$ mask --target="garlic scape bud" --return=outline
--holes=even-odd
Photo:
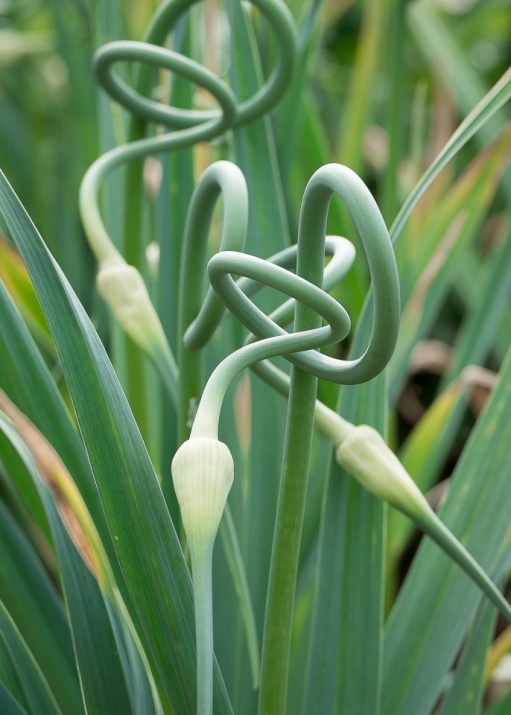
[[[129,265],[118,255],[112,259],[102,262],[97,277],[97,287],[101,296],[109,306],[119,323],[134,342],[146,352],[152,353],[156,347],[166,342],[160,321],[150,299],[146,286],[140,273],[135,267]]]
[[[214,541],[233,480],[234,468],[232,456],[226,444],[214,439],[203,437],[197,437],[185,441],[178,450],[172,462],[172,474],[175,491],[180,506],[183,525],[191,548],[202,548],[206,543]]]
[[[359,425],[352,430],[348,436],[336,449],[336,460],[369,491],[404,512],[412,518],[427,514],[431,511],[427,501],[422,493],[401,463],[387,445],[383,438],[377,430],[367,425]]]
[[[490,578],[483,569],[434,512],[412,478],[376,430],[366,425],[361,425],[352,428],[343,439],[339,440],[336,447],[336,461],[363,485],[368,491],[385,500],[411,518],[419,528],[433,539],[447,555],[455,561],[479,587],[511,624],[511,607]]]
[[[97,278],[97,286],[99,292],[126,333],[153,362],[158,370],[172,400],[176,406],[177,398],[178,372],[174,357],[171,351],[158,315],[152,303],[145,283],[139,271],[124,260],[118,253],[101,262]]]
[[[212,572],[212,557],[214,542],[233,480],[234,466],[231,452],[224,443],[210,437],[192,437],[181,445],[172,462],[172,477],[190,550],[194,588],[194,597],[197,653],[197,715],[212,715],[213,671],[214,656],[213,651]]]

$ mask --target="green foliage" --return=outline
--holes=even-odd
[[[509,470],[511,365],[510,127],[509,8],[502,2],[259,0],[173,0],[140,2],[27,0],[0,3],[0,607],[0,713],[17,715],[218,714],[477,715],[509,712],[509,694],[491,683],[496,662],[505,654],[492,641],[506,626],[496,619],[495,604],[509,617],[510,609],[480,567],[505,591],[511,567]],[[373,429],[383,435],[427,499],[423,499]],[[397,346],[398,294],[391,240],[394,246],[402,308]]]

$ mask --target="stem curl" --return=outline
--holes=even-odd
[[[273,70],[264,84],[252,97],[240,102],[228,85],[199,63],[161,46],[174,28],[179,17],[199,0],[166,0],[157,10],[146,33],[144,42],[118,41],[106,44],[96,52],[93,62],[97,80],[108,93],[131,113],[130,142],[106,152],[86,172],[80,188],[79,205],[83,226],[92,251],[100,264],[124,262],[120,252],[108,234],[99,210],[99,190],[106,177],[119,166],[152,155],[192,146],[199,142],[213,140],[230,128],[251,122],[264,115],[281,99],[289,84],[296,64],[297,48],[297,34],[291,14],[282,0],[252,0],[269,22],[276,35],[276,62]],[[153,68],[164,68],[187,79],[210,92],[220,105],[220,110],[195,111],[162,105],[149,98]],[[154,349],[154,342],[142,340],[136,342],[165,374],[164,379],[174,403],[177,407],[178,395],[176,363],[168,345]],[[127,85],[113,69],[117,62],[138,62],[139,66],[134,89]],[[141,123],[160,124],[174,131],[140,139]],[[115,315],[115,297],[111,300],[107,300]]]

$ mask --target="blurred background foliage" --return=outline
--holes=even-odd
[[[287,241],[295,239],[300,201],[308,178],[320,165],[333,161],[348,164],[369,184],[390,227],[407,195],[458,125],[511,64],[511,9],[507,0],[287,0],[300,32],[301,55],[294,83],[284,101],[272,115],[268,159],[282,184],[284,203],[280,226]],[[470,140],[432,185],[414,211],[396,248],[404,293],[401,338],[389,370],[391,442],[412,475],[436,505],[442,500],[447,482],[465,442],[495,382],[511,336],[511,193],[509,107],[505,107]],[[0,0],[0,164],[97,327],[115,354],[116,336],[108,331],[106,311],[94,292],[95,267],[79,223],[77,201],[79,183],[87,167],[107,148],[126,141],[126,115],[97,89],[91,70],[91,53],[105,41],[122,38],[139,39],[157,3],[144,0]],[[191,38],[192,54],[225,76],[230,73],[229,25],[221,2],[207,0],[191,11],[197,18]],[[59,373],[56,355],[24,270],[10,243],[0,238],[0,273],[57,378]],[[169,159],[145,162],[144,211],[145,244],[163,241],[159,233],[173,188]],[[391,604],[417,546],[418,536],[401,516],[389,513],[387,610]],[[364,261],[360,261],[336,293],[356,324],[369,286]],[[154,420],[142,428],[158,470],[167,475],[171,446],[160,445],[169,417],[163,416],[154,437]],[[304,564],[315,549],[321,491],[313,479],[304,534]],[[114,235],[121,236],[120,179],[115,175],[109,180],[103,209]],[[211,147],[195,146],[192,157],[196,178],[213,159],[227,156],[233,140],[230,136]],[[272,67],[274,43],[263,19],[253,13],[263,75]],[[345,210],[337,201],[330,212],[329,231],[357,239]],[[311,593],[311,572],[303,568],[297,620]],[[334,404],[338,389],[322,383],[319,392],[326,403]],[[181,83],[176,82],[171,91],[187,99]],[[174,227],[182,225],[182,216],[167,217]]]

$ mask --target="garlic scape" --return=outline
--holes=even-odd
[[[130,265],[119,255],[113,258],[100,263],[98,275],[96,280],[98,291],[109,307],[123,329],[136,344],[149,356],[157,362],[161,357],[166,360],[174,376],[177,380],[177,370],[165,335],[160,320],[152,303],[145,283],[138,269]]]
[[[353,425],[319,401],[315,403],[315,426],[333,442],[337,463],[371,493],[387,502],[410,518],[418,528],[433,539],[445,553],[451,557],[479,587],[510,623],[511,621],[511,607],[491,579],[467,550],[438,517],[412,478],[377,430],[367,425]],[[263,374],[279,392],[287,396],[289,381],[287,376],[274,370]]]
[[[175,491],[180,507],[183,524],[192,556],[195,551],[204,550],[205,546],[212,548],[233,480],[234,468],[232,456],[228,447],[218,440],[207,437],[194,437],[183,443],[176,453],[172,462],[172,474]]]
[[[352,426],[323,405],[320,406],[320,423],[324,424],[328,419],[328,412],[331,412],[329,436],[334,436],[335,456],[338,463],[363,486],[374,495],[386,501],[409,517],[419,529],[432,538],[448,556],[452,558],[478,586],[511,624],[511,607],[494,583],[473,557],[435,513],[422,493],[404,467],[377,430],[367,425]],[[340,426],[339,434],[335,438],[335,432]]]
[[[194,589],[197,659],[197,714],[210,715],[212,711],[213,679],[213,661],[212,558],[215,539],[233,480],[234,468],[232,456],[227,446],[218,440],[205,437],[195,437],[184,442],[175,454],[171,467],[174,486],[190,551]]]

